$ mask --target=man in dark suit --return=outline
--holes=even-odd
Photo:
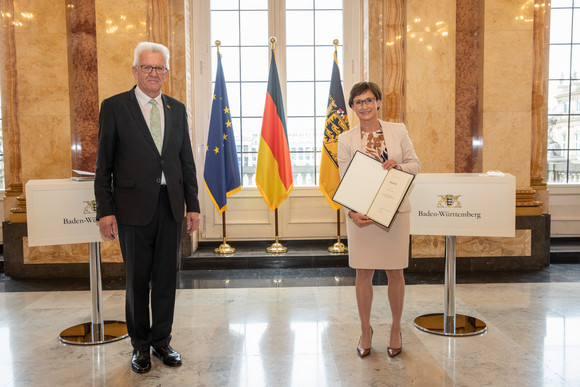
[[[134,348],[131,363],[132,370],[138,373],[148,372],[151,367],[150,350],[168,366],[182,365],[181,356],[170,345],[175,302],[177,267],[182,222],[186,206],[187,231],[190,235],[199,227],[199,212],[198,189],[185,106],[180,102],[160,92],[169,68],[169,51],[165,46],[144,41],[136,46],[132,71],[137,84],[133,89],[104,100],[101,105],[95,183],[95,195],[97,203],[97,217],[102,235],[111,241],[118,235],[126,271],[126,310],[127,328]],[[151,295],[151,322],[148,302]]]

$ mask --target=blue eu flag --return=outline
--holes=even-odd
[[[206,151],[204,170],[205,186],[217,210],[221,215],[227,208],[227,198],[241,189],[241,184],[239,168],[228,100],[225,80],[219,50],[217,56],[217,68],[210,123]]]

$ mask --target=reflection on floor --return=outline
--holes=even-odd
[[[442,275],[408,275],[403,325],[403,354],[393,359],[386,355],[390,316],[384,277],[377,273],[372,320],[374,331],[373,352],[368,358],[358,359],[355,349],[360,334],[352,273],[350,269],[318,269],[181,272],[172,344],[183,356],[184,366],[173,370],[154,358],[152,371],[141,376],[131,372],[129,366],[131,350],[128,339],[99,346],[60,345],[57,335],[66,328],[90,320],[90,295],[85,281],[15,281],[0,274],[0,386],[77,385],[201,386],[395,386],[548,385],[571,386],[580,385],[580,264],[557,264],[535,273],[458,274],[456,293],[457,312],[479,318],[488,325],[488,332],[478,336],[451,338],[429,334],[414,328],[413,319],[423,314],[443,311]],[[103,298],[105,320],[124,320],[124,296],[122,279],[107,279],[104,284]]]

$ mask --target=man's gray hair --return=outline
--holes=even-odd
[[[166,68],[169,69],[169,62],[170,54],[169,49],[165,46],[161,44],[150,42],[140,42],[136,47],[134,51],[134,61],[133,66],[139,66],[139,58],[142,52],[153,52],[160,53],[164,56],[166,64]]]

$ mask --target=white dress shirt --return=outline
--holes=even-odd
[[[135,89],[135,94],[140,107],[146,122],[150,129],[150,115],[153,105],[149,102],[152,98],[147,95],[137,86]],[[157,102],[160,115],[161,133],[162,144],[163,143],[165,126],[163,100],[162,102],[161,93],[155,98],[154,98]],[[161,182],[162,185],[166,185],[166,181],[164,173],[162,171]]]

